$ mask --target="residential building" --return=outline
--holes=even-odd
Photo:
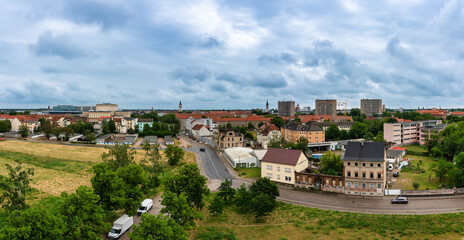
[[[229,148],[224,150],[224,156],[226,160],[230,163],[233,168],[238,168],[259,167],[259,163],[258,159],[254,153],[253,149],[249,148],[237,147],[232,147],[234,148]]]
[[[321,127],[324,131],[328,129],[332,124],[336,125],[339,129],[340,130],[344,130],[348,131],[350,130],[354,123],[353,121],[340,121],[338,122],[317,122],[316,124]]]
[[[328,175],[322,174],[318,172],[311,168],[307,168],[302,171],[295,173],[295,185],[296,187],[312,189],[325,191],[329,192],[344,193],[344,176]]]
[[[384,138],[387,142],[391,142],[399,145],[420,144],[420,128],[428,126],[434,126],[442,124],[442,120],[428,120],[426,121],[405,122],[391,123],[384,123]]]
[[[452,112],[449,114],[455,116],[459,117],[463,117],[464,116],[464,112]]]
[[[101,111],[108,112],[117,112],[118,110],[118,105],[116,104],[106,103],[102,103],[104,104],[96,104],[96,110],[97,112]]]
[[[257,140],[260,145],[265,149],[267,149],[267,146],[270,140],[274,138],[280,138],[282,135],[279,128],[277,127],[273,124],[265,123],[259,130],[257,136]]]
[[[383,196],[386,182],[386,155],[385,144],[381,142],[348,142],[343,160],[344,164],[345,190],[345,194],[371,196]]]
[[[381,115],[384,111],[384,109],[382,103],[382,99],[361,99],[360,104],[361,102],[361,114],[365,114],[368,116],[374,116],[372,115],[377,114]]]
[[[333,117],[334,119],[337,113],[337,100],[333,99],[328,99],[330,100],[315,100],[315,115],[329,115]]]
[[[188,117],[185,123],[185,128],[187,131],[191,131],[194,126],[200,124],[204,125],[210,129],[213,129],[218,127],[218,124],[214,123],[212,118],[207,118],[209,117],[203,118],[199,118],[197,119],[193,117]]]
[[[285,141],[296,143],[301,136],[307,139],[309,143],[318,143],[325,142],[325,131],[319,126],[314,122],[309,122],[305,124],[300,124],[294,121],[290,121],[282,127],[281,130],[282,136]]]
[[[138,127],[138,118],[127,117],[125,118],[121,118],[121,133],[127,133],[129,130],[130,129],[136,130]]]
[[[198,124],[193,127],[191,132],[192,136],[196,138],[196,139],[200,139],[200,137],[205,137],[212,136],[212,134],[209,128],[202,124]]]
[[[295,116],[295,102],[293,101],[278,101],[278,115],[284,117],[290,117]]]
[[[224,149],[234,147],[243,147],[243,134],[235,130],[223,129],[219,129],[214,133],[213,138],[213,142],[217,148],[222,149]]]
[[[151,118],[139,118],[137,123],[139,131],[139,132],[143,132],[144,128],[144,127],[146,124],[150,127],[154,126],[153,125],[153,119]]]
[[[445,129],[449,124],[441,124],[437,125],[429,126],[424,126],[420,128],[420,139],[419,143],[420,145],[424,145],[425,144],[427,139],[433,134],[437,134]]]
[[[403,150],[387,150],[386,152],[386,156],[387,162],[393,164],[397,164],[403,160],[404,152]]]
[[[297,150],[274,148],[269,148],[261,161],[261,177],[266,177],[275,182],[286,184],[295,185],[295,172],[300,172],[308,167],[308,159],[301,150]]]
[[[442,109],[438,109],[434,108],[435,109],[419,110],[415,111],[421,114],[429,114],[437,118],[446,119],[446,116],[450,113],[446,110]]]

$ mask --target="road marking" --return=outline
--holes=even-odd
[[[220,173],[219,175],[218,171],[215,166],[213,160],[212,162],[212,158],[210,156],[208,151],[206,151],[207,154],[215,170],[217,174],[220,178],[221,179],[222,179]]]

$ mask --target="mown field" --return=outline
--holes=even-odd
[[[278,208],[266,218],[266,222],[258,223],[250,213],[240,213],[240,209],[235,207],[228,207],[222,216],[217,217],[211,216],[205,208],[202,212],[204,219],[197,222],[197,229],[192,232],[190,238],[203,240],[212,239],[261,239],[265,240],[294,239],[462,239],[464,235],[464,213],[431,215],[382,215],[351,213],[322,210],[282,203],[278,203]]]
[[[93,175],[92,166],[101,162],[101,154],[108,151],[104,148],[75,146],[19,141],[2,141],[0,144],[0,174],[5,175],[6,173],[5,163],[14,164],[15,159],[20,159],[23,163],[24,167],[34,168],[35,172],[31,186],[34,189],[27,199],[32,204],[42,200],[47,197],[58,196],[63,192],[72,192],[81,185],[90,186],[90,180]],[[195,155],[187,151],[183,160],[190,163],[195,162]],[[136,162],[141,161],[145,156],[145,151],[141,150],[137,150],[135,157]],[[169,175],[174,168],[167,168],[167,175]]]

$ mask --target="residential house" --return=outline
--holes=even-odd
[[[127,117],[125,118],[121,118],[121,133],[126,133],[130,130],[129,129],[137,130],[135,129],[138,128],[138,118]]]
[[[191,131],[192,136],[196,138],[196,139],[200,139],[200,137],[204,137],[211,136],[212,134],[208,127],[202,124],[198,124],[194,126]]]
[[[387,162],[393,164],[397,164],[403,160],[404,152],[405,151],[399,150],[387,150],[386,152],[386,156]]]
[[[304,171],[295,172],[295,185],[296,187],[312,189],[325,191],[330,192],[344,193],[344,176],[328,175],[322,174],[309,167],[303,170]]]
[[[385,188],[386,178],[386,155],[385,144],[381,142],[348,142],[343,160],[344,164],[345,190],[345,194],[369,196],[383,196]]]
[[[137,123],[139,131],[139,132],[143,132],[144,128],[144,127],[146,124],[150,127],[154,126],[153,125],[153,119],[151,118],[139,118]]]
[[[279,138],[283,135],[282,134],[280,131],[280,129],[273,124],[272,124],[267,123],[262,126],[261,126],[257,135],[257,140],[260,145],[265,149],[267,149],[267,146],[270,140],[274,138]]]
[[[301,150],[296,150],[276,148],[269,148],[261,161],[261,177],[266,177],[275,182],[286,184],[295,185],[295,172],[300,172],[308,167],[308,159]]]
[[[224,149],[234,147],[243,147],[243,134],[235,130],[223,129],[219,129],[214,133],[213,138],[213,142],[217,148],[222,149]]]
[[[308,139],[308,143],[320,143],[325,142],[325,131],[319,126],[314,122],[309,122],[305,124],[300,124],[294,121],[290,121],[281,128],[282,137],[283,137],[285,141],[296,143],[301,137]]]

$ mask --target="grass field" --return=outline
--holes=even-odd
[[[257,178],[261,177],[261,168],[253,167],[251,168],[241,168],[240,171],[240,176],[246,178]],[[235,170],[237,174],[239,173],[238,169]]]
[[[418,182],[420,185],[419,190],[432,189],[439,189],[440,183],[433,172],[431,175],[430,165],[435,162],[433,157],[427,156],[421,156],[405,155],[404,158],[408,158],[412,159],[410,163],[410,167],[417,168],[417,164],[422,160],[422,164],[419,165],[419,168],[425,170],[424,174],[420,171],[414,170],[408,172],[405,168],[401,171],[399,179],[402,189],[410,190],[414,189],[412,185],[414,181]],[[432,178],[429,184],[429,179],[430,173]]]
[[[90,186],[90,180],[93,174],[91,167],[96,164],[102,162],[100,154],[109,151],[103,148],[74,146],[40,143],[21,141],[2,141],[0,144],[0,174],[5,175],[6,171],[5,163],[14,164],[14,159],[20,159],[23,163],[24,167],[36,169],[31,185],[35,190],[29,195],[27,200],[32,204],[49,197],[58,196],[63,192],[72,192],[81,185]],[[195,155],[187,151],[184,157],[184,162],[191,163],[195,163]],[[137,163],[145,157],[145,151],[138,149],[135,158]],[[170,171],[175,171],[175,167],[169,167],[166,174],[168,176]]]
[[[246,213],[242,215],[237,207],[229,207],[222,216],[216,217],[210,215],[205,208],[202,213],[205,218],[201,221],[197,222],[198,228],[191,233],[191,239],[274,239],[392,239],[462,239],[464,235],[464,227],[462,223],[464,219],[464,213],[432,215],[380,215],[351,213],[321,210],[282,203],[278,203],[278,208],[266,218],[266,223],[257,223],[253,216]]]
[[[425,152],[428,150],[423,146],[421,146],[417,144],[413,144],[415,145],[410,145],[402,146],[402,147],[407,149],[408,150],[416,152]]]

